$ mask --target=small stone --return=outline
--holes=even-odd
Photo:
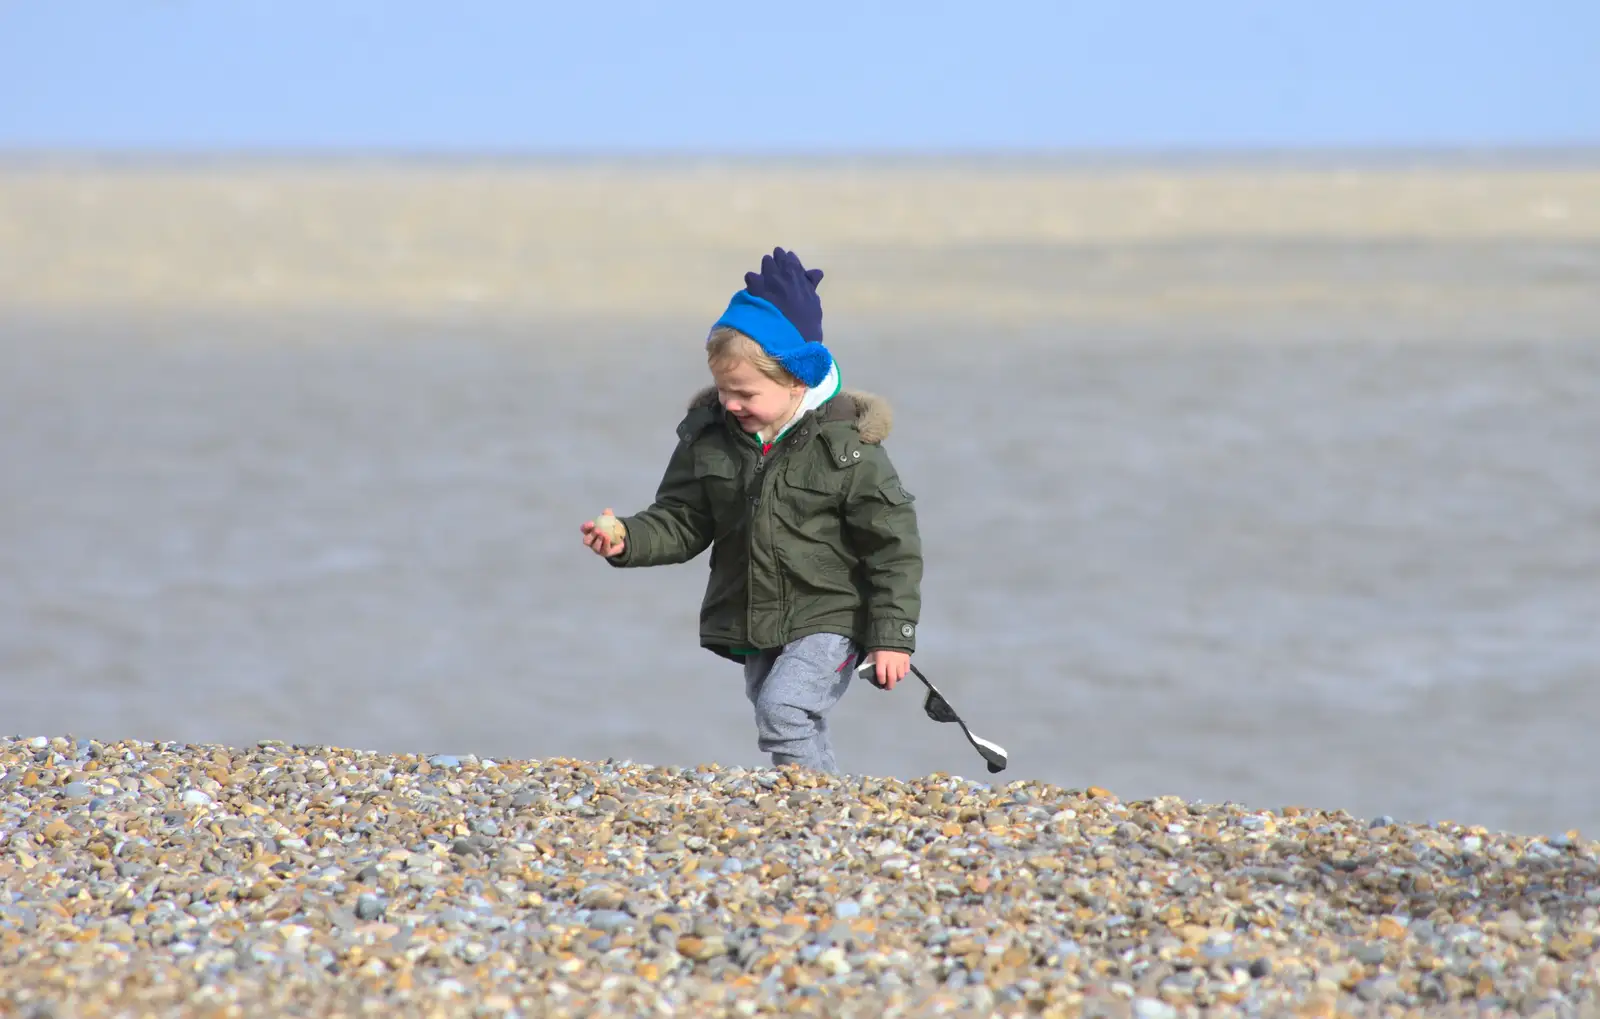
[[[845,955],[844,951],[837,947],[831,947],[823,951],[817,956],[816,963],[833,975],[842,976],[851,972],[852,968]]]
[[[358,896],[355,912],[357,918],[363,921],[370,921],[378,919],[384,915],[386,908],[385,901],[378,896],[370,893],[364,893]]]
[[[189,789],[182,794],[181,801],[184,806],[194,808],[209,806],[213,803],[212,797],[203,791],[196,789]]]
[[[852,900],[841,900],[835,904],[834,911],[836,918],[843,919],[851,919],[859,916],[861,912],[860,904]]]
[[[1525,923],[1521,915],[1513,910],[1504,910],[1495,918],[1502,936],[1508,939],[1515,940],[1521,936],[1525,927]]]
[[[459,757],[454,755],[438,754],[428,758],[428,764],[433,767],[442,768],[458,768],[462,765]]]
[[[719,936],[684,935],[677,938],[676,945],[677,951],[685,957],[697,961],[705,961],[726,954],[727,948],[725,940]]]
[[[1535,983],[1542,990],[1547,992],[1556,990],[1560,986],[1561,976],[1561,968],[1557,963],[1549,959],[1544,959],[1535,967]]]
[[[1136,997],[1132,1003],[1132,1013],[1138,1019],[1177,1019],[1177,1010],[1173,1006],[1159,999],[1146,997]]]
[[[614,910],[621,906],[625,900],[624,895],[614,887],[604,884],[587,886],[580,897],[581,904],[589,909]]]
[[[85,783],[74,781],[62,787],[62,795],[67,798],[87,799],[94,795],[91,787]]]
[[[771,939],[772,943],[782,946],[789,946],[799,943],[806,935],[806,929],[794,924],[783,923],[773,928],[765,937]]]
[[[625,527],[619,519],[607,511],[593,521],[595,531],[605,536],[607,540],[613,543],[624,540],[626,532]]]
[[[592,911],[587,921],[590,928],[610,934],[632,923],[632,918],[627,912],[610,909],[599,909]]]
[[[718,924],[709,918],[701,917],[694,922],[692,929],[694,933],[703,937],[720,936],[722,932]]]
[[[1375,978],[1363,980],[1356,985],[1354,992],[1361,1000],[1370,1003],[1385,1001],[1401,996],[1404,992],[1394,977],[1390,976],[1382,976]]]

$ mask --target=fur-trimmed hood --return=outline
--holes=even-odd
[[[893,411],[889,402],[883,397],[863,391],[843,389],[818,411],[825,421],[853,420],[862,442],[876,444],[883,442],[891,432],[893,423]],[[715,386],[708,386],[696,393],[687,405],[689,411],[720,407]]]

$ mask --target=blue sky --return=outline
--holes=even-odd
[[[887,2],[822,0],[769,3],[488,0],[319,0],[0,0],[0,149],[269,150],[387,150],[477,152],[946,150],[955,149],[1189,149],[1600,145],[1600,4],[1597,0],[1256,2]]]

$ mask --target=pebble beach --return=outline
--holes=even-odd
[[[788,769],[661,768],[627,762],[378,753],[264,740],[252,747],[82,740],[64,736],[0,740],[0,1013],[19,1016],[266,1015],[1005,1015],[1174,1017],[1204,1015],[1594,1015],[1600,972],[1600,846],[1576,832],[1530,837],[1441,822],[1414,824],[1309,807],[1195,803],[1167,797],[1125,803],[1110,791],[932,775],[914,780],[825,776]]]

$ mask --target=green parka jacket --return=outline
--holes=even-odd
[[[890,649],[913,652],[920,610],[921,546],[913,502],[881,444],[892,426],[892,410],[883,398],[846,389],[798,420],[768,454],[723,410],[713,387],[696,395],[677,430],[678,440],[650,508],[620,519],[627,530],[625,551],[608,561],[618,567],[643,567],[687,562],[710,546],[709,577],[700,615],[700,645],[732,659],[753,649],[773,649],[813,633],[830,632],[852,637],[865,650]]]

